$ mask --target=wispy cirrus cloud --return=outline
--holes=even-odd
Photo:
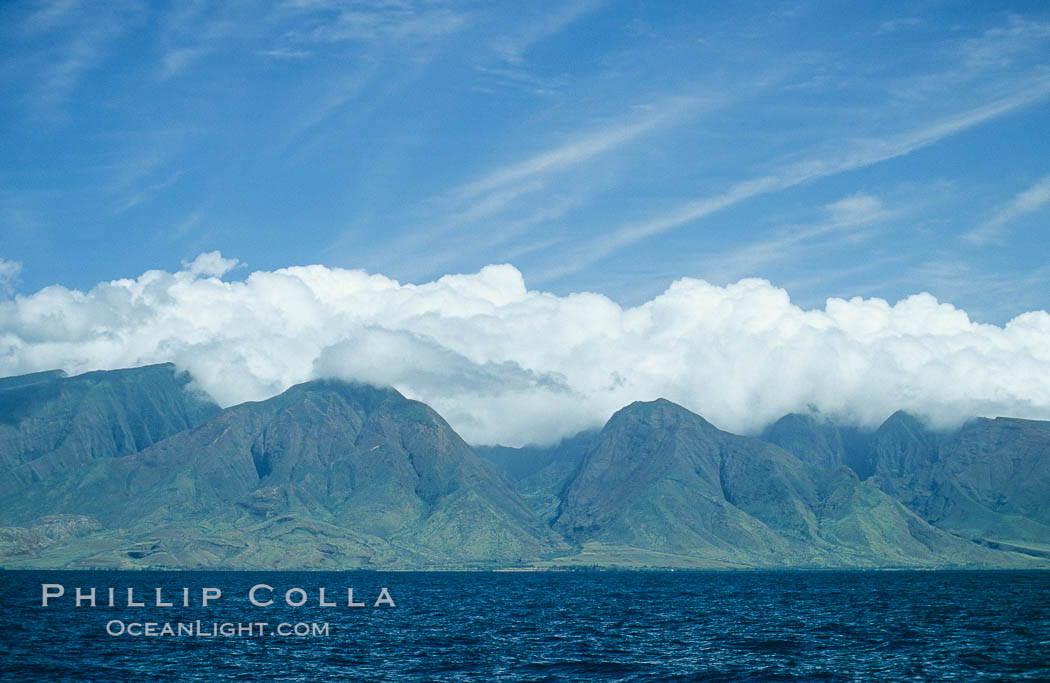
[[[0,257],[0,296],[10,296],[14,291],[19,281],[19,277],[22,269],[22,265],[19,261],[6,260]]]
[[[879,33],[892,33],[918,27],[922,25],[923,21],[916,17],[901,17],[885,21],[880,24]]]
[[[998,208],[993,216],[982,224],[963,235],[964,240],[975,245],[985,245],[1000,241],[1009,223],[1020,217],[1037,212],[1050,202],[1050,174],[1042,177],[1031,186],[1020,192],[1010,201]]]
[[[188,235],[200,222],[201,215],[200,211],[195,210],[188,215],[174,226],[168,234],[169,241],[176,241]]]
[[[82,4],[81,0],[56,0],[41,4],[38,9],[27,16],[19,27],[23,33],[32,35],[47,32],[72,20],[74,13]]]
[[[581,132],[570,136],[570,141],[524,159],[493,169],[454,191],[462,198],[473,198],[520,182],[555,173],[580,164],[631,142],[642,135],[674,121],[698,102],[692,98],[675,96],[643,108],[644,114],[640,117],[634,115],[630,121],[619,121],[597,129]]]
[[[53,14],[47,14],[47,20],[41,20],[39,13],[26,20],[32,34],[64,33],[59,46],[41,48],[38,70],[33,77],[34,85],[26,92],[26,101],[29,106],[55,123],[65,122],[68,118],[65,108],[66,101],[78,86],[86,73],[100,66],[109,55],[111,44],[123,34],[131,18],[124,15],[134,11],[119,4],[111,6],[107,12],[85,14],[81,20],[75,20],[80,14],[75,3],[62,4]]]
[[[308,35],[309,40],[321,42],[366,41],[384,40],[398,42],[406,40],[424,40],[438,38],[457,32],[467,24],[469,14],[446,8],[384,8],[380,11],[342,10],[334,20],[315,27]]]
[[[183,175],[183,171],[176,170],[160,180],[139,188],[132,194],[118,204],[116,208],[116,212],[121,212],[126,211],[146,202],[165,190],[177,184]]]
[[[1016,59],[1026,54],[1040,54],[1050,42],[1050,22],[1029,19],[1016,15],[1010,15],[1006,26],[994,27],[987,30],[980,36],[964,42],[960,47],[959,54],[968,65],[980,67],[1000,67],[1008,65]]]
[[[212,55],[236,47],[240,42],[256,37],[267,28],[254,7],[231,4],[213,4],[195,1],[175,4],[172,9],[159,19],[160,28],[159,42],[162,49],[156,77],[162,81],[181,75]]]
[[[710,278],[729,281],[743,277],[756,276],[772,263],[795,259],[802,252],[815,248],[826,249],[832,239],[857,239],[859,231],[889,219],[895,213],[887,208],[880,198],[869,194],[856,193],[824,206],[825,219],[819,223],[778,230],[774,233],[732,248],[705,256],[702,262],[702,271]]]
[[[417,275],[426,275],[469,252],[505,243],[535,224],[558,218],[571,208],[585,204],[589,198],[588,181],[575,182],[571,198],[552,190],[561,179],[617,153],[648,135],[653,135],[709,108],[718,107],[724,99],[714,98],[706,99],[674,95],[632,108],[628,114],[599,126],[574,132],[564,136],[568,140],[540,152],[484,170],[470,180],[425,203],[430,222],[426,228],[408,233],[391,243],[385,251],[389,261],[401,261],[406,253],[413,253]],[[474,234],[477,226],[485,221],[496,221],[500,227],[496,235]],[[439,239],[457,244],[455,248],[436,250],[433,246]]]
[[[495,43],[496,50],[504,60],[515,65],[521,62],[525,54],[532,46],[561,32],[573,22],[603,5],[606,0],[577,0],[574,2],[562,3],[552,9],[543,8],[536,20],[527,24],[517,32],[497,39]]]
[[[497,94],[503,90],[510,88],[530,93],[534,95],[549,97],[560,93],[570,81],[570,77],[563,73],[552,76],[548,75],[537,75],[522,68],[514,67],[479,65],[475,68],[479,76],[479,83],[473,86],[473,91],[491,94]]]
[[[295,60],[308,58],[313,54],[309,51],[304,49],[280,48],[272,48],[274,49],[259,50],[256,54],[277,59],[284,59]]]
[[[469,25],[472,15],[469,11],[450,5],[410,1],[391,3],[346,3],[323,0],[319,2],[285,2],[276,10],[288,27],[282,39],[286,45],[294,44],[358,42],[369,43],[398,43],[408,41],[416,44],[444,37],[458,32]]]
[[[789,189],[807,182],[869,166],[907,155],[954,135],[1007,114],[1050,95],[1050,76],[1042,76],[1023,89],[1010,95],[922,126],[880,138],[852,140],[838,143],[835,147],[848,146],[845,152],[837,152],[788,165],[773,173],[735,183],[722,193],[692,201],[664,214],[643,222],[630,224],[583,244],[568,254],[569,258],[537,274],[539,282],[550,281],[579,271],[604,259],[613,253],[640,241],[683,226],[758,196]]]
[[[167,52],[162,59],[161,74],[162,79],[170,78],[182,72],[192,64],[207,54],[211,50],[202,46],[194,46],[192,47],[184,47],[172,49]]]
[[[263,39],[271,47],[254,53],[275,60],[317,65],[310,77],[302,79],[307,89],[297,98],[301,111],[288,125],[286,134],[278,137],[277,153],[287,152],[294,144],[299,146],[298,154],[315,150],[310,144],[300,144],[304,135],[319,128],[352,103],[359,103],[359,115],[375,110],[385,98],[414,82],[434,58],[455,41],[457,35],[469,29],[475,17],[473,12],[456,6],[407,0],[403,2],[346,3],[321,0],[315,1],[284,2],[270,13],[268,22],[280,27],[276,34]]]

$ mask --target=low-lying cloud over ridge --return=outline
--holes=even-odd
[[[1003,327],[972,322],[966,312],[920,293],[892,305],[880,299],[829,299],[824,310],[804,310],[792,304],[787,293],[764,280],[746,279],[722,288],[689,277],[674,282],[664,293],[637,307],[625,308],[593,292],[559,296],[527,289],[520,272],[510,265],[491,265],[472,275],[449,275],[423,285],[401,284],[384,276],[317,265],[251,273],[244,281],[225,282],[218,278],[237,262],[206,253],[176,273],[152,270],[137,278],[101,283],[85,293],[55,285],[0,304],[0,376],[57,368],[71,373],[170,361],[194,375],[200,387],[223,406],[270,397],[296,383],[319,377],[337,377],[390,385],[437,408],[470,443],[548,442],[602,422],[628,402],[665,397],[694,410],[724,429],[751,433],[789,411],[815,410],[871,426],[903,407],[943,427],[980,414],[1050,419],[1050,314],[1040,310],[1018,316]]]

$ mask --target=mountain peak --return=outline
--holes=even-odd
[[[765,429],[761,437],[764,441],[780,446],[803,461],[824,469],[831,469],[845,463],[848,459],[842,437],[838,429],[826,419],[820,421],[811,415],[798,413],[792,413],[784,416]]]
[[[699,415],[690,411],[682,406],[664,398],[660,398],[650,401],[636,401],[616,412],[608,421],[607,426],[615,426],[625,423],[633,423],[656,429],[672,429],[684,423],[705,428],[715,429],[715,427]]]
[[[1045,465],[1050,424],[1006,418],[973,420],[955,433],[930,431],[915,415],[898,410],[875,433],[837,424],[817,413],[788,414],[766,429],[765,441],[723,432],[700,416],[665,398],[632,403],[613,415],[603,428],[549,448],[497,449],[510,483],[485,463],[433,409],[388,387],[324,378],[305,382],[263,401],[220,409],[187,390],[192,379],[167,363],[117,371],[96,371],[69,378],[59,370],[0,380],[0,523],[10,525],[0,539],[0,558],[44,566],[145,566],[289,568],[508,566],[550,560],[563,552],[565,561],[695,566],[900,566],[974,562],[995,565],[1048,557],[1046,497],[1050,482]]]
[[[333,378],[321,378],[301,383],[293,386],[277,397],[294,398],[312,394],[324,393],[335,394],[350,402],[358,405],[370,412],[387,401],[402,402],[410,401],[393,387],[375,385],[348,380]]]
[[[7,379],[0,387],[0,473],[4,474],[0,486],[0,496],[17,490],[28,482],[44,480],[70,472],[95,460],[121,456],[137,452],[170,436],[200,424],[219,412],[218,406],[186,387],[192,382],[188,374],[178,372],[173,364],[166,363],[119,370],[98,370],[71,377],[60,370]]]
[[[41,382],[47,382],[67,377],[67,373],[61,370],[51,370],[0,378],[0,391],[7,389],[34,384]]]
[[[906,429],[916,432],[923,432],[928,431],[922,420],[914,414],[902,409],[896,411],[883,422],[880,428]]]

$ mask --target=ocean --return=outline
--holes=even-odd
[[[907,681],[1050,680],[1050,572],[986,571],[478,572],[3,571],[0,610],[0,670],[3,680],[182,681],[327,680],[398,681]]]

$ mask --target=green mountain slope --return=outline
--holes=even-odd
[[[875,472],[870,481],[898,499],[936,527],[992,547],[1009,548],[1050,559],[1050,423],[1004,418],[974,420],[952,434],[933,434],[913,417],[897,412],[876,431],[872,441],[872,455]]]
[[[953,432],[933,432],[914,416],[898,410],[873,432],[865,433],[802,415],[788,415],[767,429],[762,438],[790,451],[802,460],[826,466],[830,463],[847,463],[865,482],[881,489],[935,527],[988,547],[1009,549],[1035,556],[1050,558],[1050,423],[1006,418],[972,420]]]
[[[189,375],[177,373],[173,365],[163,364],[116,371],[101,371],[70,377],[59,371],[37,373],[0,380],[0,500],[34,481],[47,480],[80,467],[96,459],[116,457],[137,452],[169,436],[202,423],[219,412],[218,406],[198,393],[188,390]]]
[[[497,472],[507,480],[545,522],[552,523],[557,513],[566,489],[590,447],[598,435],[598,431],[585,431],[549,447],[528,446],[521,448],[513,448],[498,446],[485,446],[475,447],[476,452],[489,461]]]
[[[698,416],[666,400],[633,404],[618,412],[605,426],[566,492],[554,528],[595,556],[597,547],[634,549],[640,559],[647,553],[675,556],[681,565],[758,567],[781,566],[918,566],[1027,565],[1026,558],[1006,553],[995,553],[934,528],[878,488],[863,484],[849,468],[821,469],[805,463],[783,449],[758,440],[722,432]]]
[[[434,410],[393,390],[337,381],[307,382],[270,399],[221,409],[190,390],[190,378],[169,364],[68,377],[57,371],[0,379],[0,565],[7,567],[447,568],[582,565],[646,567],[1050,567],[1050,423],[1011,419],[975,420],[953,433],[933,433],[913,416],[899,412],[868,433],[804,415],[789,415],[767,429],[762,440],[729,434],[667,400],[633,404],[617,412],[600,432],[586,432],[548,448],[469,447]]]
[[[520,563],[548,555],[565,547],[495,472],[469,448],[433,410],[392,390],[337,382],[314,382],[296,386],[271,400],[232,407],[197,428],[181,432],[138,453],[95,461],[56,480],[31,485],[23,491],[18,506],[3,513],[4,523],[26,528],[43,515],[79,516],[97,522],[101,529],[37,555],[42,562],[70,566],[226,566],[230,567],[449,566]]]
[[[873,470],[870,448],[871,434],[855,427],[838,425],[826,419],[819,419],[809,415],[793,413],[785,416],[766,428],[760,438],[764,441],[781,447],[805,462],[821,469],[831,469],[844,465],[850,468],[863,480],[870,476]]]

